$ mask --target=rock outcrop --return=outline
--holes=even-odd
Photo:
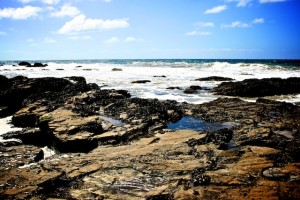
[[[217,86],[214,90],[215,93],[219,95],[235,96],[246,97],[258,97],[278,95],[284,95],[289,94],[300,93],[300,77],[294,77],[285,79],[277,78],[254,79],[247,79],[242,81],[234,82],[224,82]]]

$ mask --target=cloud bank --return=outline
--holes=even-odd
[[[8,8],[0,9],[0,19],[3,18],[9,18],[17,20],[23,20],[31,17],[39,15],[37,14],[42,11],[42,9],[38,7],[28,6],[26,6],[22,8]]]
[[[92,19],[86,18],[86,16],[82,14],[75,17],[70,21],[66,22],[58,31],[59,34],[72,34],[86,31],[90,31],[101,30],[110,29],[125,28],[129,26],[128,20],[126,19],[102,20],[104,19]]]

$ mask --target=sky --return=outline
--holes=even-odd
[[[300,59],[300,0],[0,0],[0,60],[24,60],[91,59],[159,59],[191,58],[202,59]]]

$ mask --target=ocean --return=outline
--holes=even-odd
[[[104,89],[121,89],[128,90],[133,97],[148,98],[156,98],[162,100],[175,100],[179,102],[184,102],[196,104],[211,101],[219,97],[219,96],[212,94],[210,90],[221,83],[214,81],[196,81],[196,79],[212,76],[218,76],[232,78],[238,81],[251,78],[266,78],[277,77],[281,78],[296,77],[300,77],[300,60],[255,60],[223,59],[127,59],[114,59],[110,60],[49,60],[27,61],[31,63],[40,62],[49,65],[46,67],[38,68],[18,66],[19,61],[0,61],[0,74],[10,78],[15,76],[22,75],[32,78],[43,77],[57,77],[80,76],[85,77],[88,83],[95,83]],[[267,97],[266,98],[294,103],[300,103],[300,94],[296,95],[287,95]],[[186,94],[182,91],[192,85],[202,86],[202,90],[197,94]],[[143,84],[133,84],[132,81],[149,80],[150,82]],[[255,101],[255,98],[242,98],[247,101]],[[168,87],[178,87],[178,89],[169,90]]]

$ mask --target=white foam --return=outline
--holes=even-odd
[[[46,146],[42,148],[42,150],[44,154],[44,159],[49,158],[47,157],[51,157],[56,154],[54,150],[51,149]]]
[[[0,120],[0,128],[1,126],[0,131],[0,142],[8,142],[12,141],[21,142],[20,140],[16,139],[3,139],[3,137],[1,137],[1,135],[5,134],[9,132],[15,131],[19,131],[23,129],[22,128],[18,128],[14,127],[11,123],[11,120],[12,116],[8,116],[10,117],[2,118]]]

